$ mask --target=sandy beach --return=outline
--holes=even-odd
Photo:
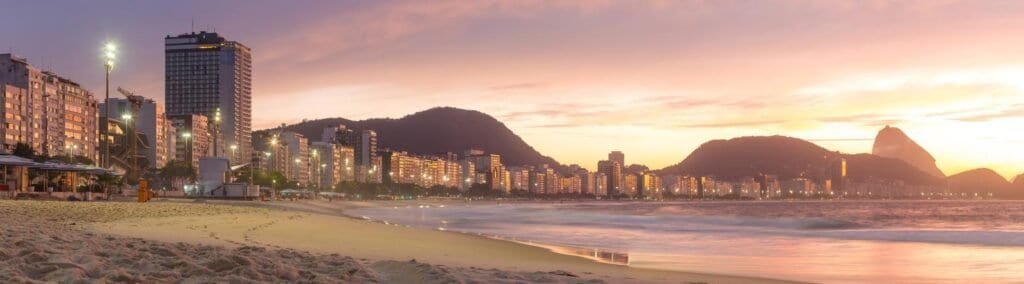
[[[361,220],[340,215],[348,208],[388,205],[379,203],[325,202],[232,203],[195,202],[105,203],[23,201],[0,201],[3,232],[0,236],[0,282],[97,280],[137,282],[214,281],[243,282],[371,282],[394,283],[515,283],[532,282],[561,283],[771,283],[775,280],[629,268],[625,266],[599,263],[579,257],[558,254],[544,248],[464,234],[416,229]]]

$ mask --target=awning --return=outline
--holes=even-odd
[[[0,155],[0,165],[5,166],[28,166],[36,164],[35,162],[30,159],[25,158],[12,155]]]
[[[112,171],[91,165],[75,164],[69,164],[53,161],[49,161],[41,163],[34,163],[30,165],[26,165],[30,168],[49,171],[76,172],[80,172],[90,174],[102,174],[106,173],[111,174],[117,174]]]
[[[245,163],[247,164],[242,164],[233,166],[231,167],[231,171],[236,171],[242,168],[246,167],[250,165],[249,163]]]

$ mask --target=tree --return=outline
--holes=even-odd
[[[77,164],[94,165],[95,161],[92,159],[86,156],[80,155],[74,155],[72,159],[72,163]]]
[[[33,159],[35,156],[35,150],[29,145],[25,143],[19,142],[15,146],[13,153],[16,156],[24,158]]]
[[[171,182],[172,185],[177,184],[183,184],[190,181],[194,181],[197,176],[196,171],[190,163],[171,160],[160,170],[160,177]]]
[[[473,184],[464,194],[465,196],[470,197],[499,197],[504,196],[504,192],[497,190],[491,189],[489,185],[485,184]]]

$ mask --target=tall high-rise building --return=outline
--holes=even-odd
[[[604,196],[608,195],[607,188],[608,183],[607,181],[607,177],[604,173],[600,172],[594,172],[594,195],[599,196]]]
[[[590,172],[585,169],[579,169],[575,171],[577,176],[580,178],[581,185],[580,186],[580,193],[588,195],[594,195],[596,192],[596,188],[594,183],[595,181],[594,173]]]
[[[310,151],[308,139],[301,134],[289,131],[281,132],[280,139],[286,149],[289,160],[285,161],[288,165],[284,174],[289,180],[298,182],[300,186],[310,185],[310,178],[311,174],[310,169]]]
[[[332,143],[322,142],[312,142],[310,147],[319,152],[320,168],[316,175],[318,176],[318,183],[324,188],[329,188],[341,182],[343,173],[344,166],[343,157],[340,145]]]
[[[196,114],[186,115],[169,116],[173,128],[176,132],[176,136],[174,148],[175,160],[189,163],[197,170],[200,157],[209,156],[212,138],[208,126],[209,126],[207,116]]]
[[[356,168],[355,163],[355,157],[353,148],[348,146],[343,146],[339,145],[337,149],[339,153],[340,165],[339,171],[341,173],[339,182],[350,181],[355,181],[355,172]]]
[[[608,160],[618,162],[620,166],[625,167],[626,167],[625,161],[624,158],[624,153],[620,151],[613,151],[608,154]]]
[[[0,138],[4,152],[11,152],[17,143],[25,143],[39,153],[50,155],[81,155],[98,162],[99,135],[98,130],[98,102],[89,91],[85,90],[76,82],[28,64],[26,59],[16,57],[11,54],[0,54],[0,111]]]
[[[646,172],[637,174],[637,196],[648,197],[658,197],[662,193],[663,187],[662,181],[660,177],[650,172]]]
[[[606,193],[609,195],[617,195],[622,193],[623,183],[624,178],[623,177],[622,165],[618,161],[608,160],[603,160],[598,162],[598,172],[603,173],[606,178],[607,183],[605,187]]]
[[[530,169],[523,167],[509,167],[508,171],[510,172],[510,179],[509,186],[511,190],[526,191],[529,189],[529,175]]]
[[[477,181],[477,183],[485,183],[493,190],[503,190],[506,186],[504,179],[504,173],[505,169],[501,162],[500,155],[494,154],[483,154],[483,152],[478,150],[470,150],[465,153],[465,159],[472,161],[477,174],[485,174],[486,178],[484,181]]]
[[[363,130],[357,135],[352,135],[349,143],[354,147],[354,151],[356,151],[356,160],[357,164],[365,166],[371,166],[374,158],[378,156],[377,141],[377,135],[375,131],[371,130]]]
[[[321,141],[331,143],[339,143],[352,148],[354,156],[354,164],[356,175],[356,180],[362,182],[379,182],[381,175],[381,160],[378,153],[377,132],[368,129],[360,131],[347,128],[343,125],[326,127],[321,134]]]
[[[479,183],[476,178],[476,173],[475,169],[476,167],[472,160],[467,159],[463,159],[459,161],[461,172],[462,180],[460,180],[459,189],[463,191],[470,189],[474,184]]]
[[[545,192],[547,177],[545,171],[538,171],[534,170],[529,172],[528,181],[528,189],[530,193],[537,194],[544,194]]]
[[[252,149],[251,140],[251,107],[252,103],[251,82],[252,73],[251,50],[243,44],[233,41],[229,41],[215,33],[201,32],[193,33],[165,37],[165,100],[168,116],[201,114],[211,119],[211,123],[216,126],[211,132],[216,138],[215,155],[229,157],[250,157]],[[225,152],[229,145],[238,146],[233,155]],[[232,161],[236,163],[245,161]]]
[[[608,154],[608,160],[611,161],[617,162],[623,173],[623,175],[628,172],[627,169],[628,165],[625,162],[624,153],[620,151],[613,151]],[[624,178],[616,180],[617,184],[615,189],[621,190],[625,187],[624,182],[625,182]],[[613,177],[610,174],[609,177]]]

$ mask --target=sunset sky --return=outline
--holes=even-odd
[[[937,158],[939,167],[948,174],[986,166],[1008,177],[1024,172],[1024,35],[1024,1],[930,1],[243,1],[3,1],[4,15],[0,20],[0,47],[79,82],[102,98],[103,81],[99,47],[108,39],[119,43],[122,54],[111,83],[163,101],[163,36],[189,32],[194,18],[195,30],[215,31],[254,49],[254,123],[257,129],[314,118],[341,117],[352,119],[398,117],[439,105],[483,111],[497,117],[539,151],[564,163],[576,163],[592,169],[611,150],[624,150],[628,162],[659,168],[678,162],[704,141],[741,136],[778,134],[807,139],[827,148],[852,153],[870,152],[874,134],[886,124],[900,127]]]

